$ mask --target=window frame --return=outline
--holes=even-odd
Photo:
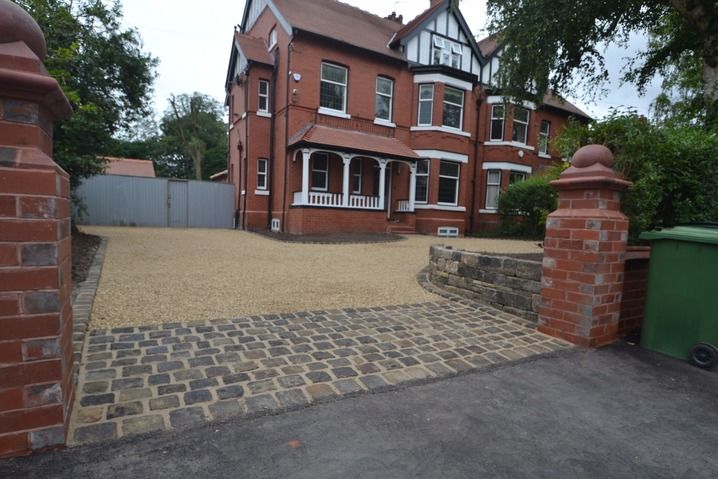
[[[505,136],[505,124],[506,110],[505,105],[501,104],[496,104],[491,106],[490,130],[489,135],[489,141],[503,141]],[[494,137],[494,122],[498,121],[502,122],[501,123],[501,136],[498,138]],[[500,119],[495,115],[495,111],[498,107],[502,109],[502,113]]]
[[[268,191],[268,159],[264,158],[259,158],[257,161],[257,190],[262,191]],[[264,164],[264,171],[261,171],[260,165]],[[260,186],[260,178],[262,178],[264,184]]]
[[[269,45],[268,50],[272,50],[277,44],[277,31],[276,26],[271,29],[271,30],[268,36],[268,41]]]
[[[324,152],[317,152],[312,155],[311,162],[311,190],[316,191],[323,192],[327,192],[329,188],[329,154]],[[314,181],[314,173],[323,173],[324,179],[324,187],[322,188],[315,186]],[[326,160],[326,169],[323,170],[316,168],[316,160],[318,156],[323,156]]]
[[[514,107],[513,122],[512,137],[512,141],[520,144],[527,145],[528,143],[528,132],[530,121],[531,111],[527,108],[515,106],[517,107]],[[523,125],[524,135],[524,141],[518,140],[516,134],[517,130],[516,123]],[[526,121],[521,121],[517,119],[517,111],[526,111]]]
[[[258,84],[258,106],[257,111],[263,113],[270,113],[270,81],[265,79],[259,79]],[[266,85],[266,93],[262,94],[262,85]],[[262,99],[266,100],[266,104],[265,108],[262,108]]]
[[[376,79],[375,88],[375,119],[382,121],[389,122],[393,122],[393,106],[394,84],[395,83],[393,79],[388,77],[379,75]],[[378,110],[377,106],[378,100],[380,96],[389,99],[389,107],[388,118],[382,118],[378,116]],[[389,82],[392,91],[388,94],[379,91],[379,82],[383,80],[383,81]]]
[[[320,108],[333,112],[339,113],[343,115],[347,115],[348,95],[348,89],[349,69],[345,66],[322,60],[320,68],[320,87],[319,104]],[[322,98],[321,87],[324,82],[334,85],[338,85],[343,87],[343,109],[340,110],[322,105]],[[345,74],[345,81],[343,84],[332,80],[324,79],[324,66],[343,70]]]
[[[485,209],[494,211],[498,210],[498,200],[501,190],[502,170],[496,169],[486,170],[486,195],[484,205],[485,203]],[[492,190],[489,188],[496,188],[496,202],[495,206],[489,204],[489,194]],[[494,183],[490,182],[491,177],[492,173],[498,173],[498,180]]]
[[[452,41],[450,50],[451,54],[451,67],[460,70],[462,66],[463,58],[463,45],[459,43],[453,43]],[[458,58],[457,66],[454,66],[454,59]]]
[[[352,161],[351,167],[352,189],[351,194],[362,195],[363,181],[363,162],[361,158],[357,158]],[[358,165],[358,172],[354,170],[355,165]],[[358,188],[354,187],[358,184]],[[358,179],[358,182],[355,181]]]
[[[443,108],[442,126],[454,129],[463,131],[464,113],[464,105],[466,96],[464,90],[447,85],[445,85],[443,102],[444,110]],[[446,124],[446,108],[447,104],[456,107],[460,107],[460,122],[458,127],[452,126]],[[461,94],[462,102],[461,104],[454,103],[447,101],[447,97],[446,93],[448,90],[452,90]]]
[[[414,199],[416,204],[428,204],[429,198],[430,175],[431,167],[431,159],[420,159],[417,163],[416,176],[416,180],[415,197]],[[419,199],[418,195],[419,193],[418,185],[419,183],[419,178],[425,178],[426,183],[425,194],[424,199]],[[419,167],[422,163],[426,165],[426,172],[419,172],[421,171]]]
[[[441,195],[441,187],[442,179],[449,179],[455,181],[454,197],[454,201],[450,203],[440,201],[440,197],[436,199],[438,205],[454,206],[458,206],[459,191],[460,187],[461,169],[461,163],[451,161],[443,160],[439,160],[439,195]],[[445,163],[454,166],[456,166],[457,170],[456,176],[449,176],[441,173],[441,166]]]
[[[419,98],[417,116],[417,126],[433,126],[433,110],[435,95],[435,85],[432,83],[425,83],[423,84],[419,84]],[[430,120],[429,123],[422,123],[421,120],[422,103],[429,103]],[[431,99],[422,99],[422,89],[425,87],[430,88],[431,92]]]
[[[526,180],[529,176],[526,172],[514,170],[510,170],[509,173],[509,186],[513,184],[521,182]],[[519,178],[520,176],[520,179],[516,179]]]
[[[542,120],[539,132],[538,145],[538,150],[540,154],[549,155],[549,144],[550,136],[551,122],[547,120]],[[547,127],[544,133],[544,125]]]

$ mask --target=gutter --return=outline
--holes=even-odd
[[[476,133],[476,138],[474,156],[474,174],[472,180],[472,194],[470,216],[469,233],[473,233],[475,225],[476,205],[476,195],[478,172],[482,171],[479,167],[479,147],[480,143],[481,107],[483,103],[481,96],[476,101],[477,110]]]
[[[271,230],[274,190],[274,186],[273,182],[275,165],[275,144],[276,116],[276,89],[278,64],[280,51],[276,47],[274,63],[272,74],[270,100],[270,109],[272,113],[270,132],[270,137],[269,170],[267,179],[269,191],[268,200],[267,229]]]
[[[243,151],[244,155],[244,172],[243,179],[244,186],[242,190],[244,193],[242,214],[242,230],[246,230],[247,220],[247,200],[248,194],[247,190],[249,145],[250,141],[249,136],[249,125],[250,115],[247,115],[249,94],[248,85],[245,85],[244,91],[245,97],[244,101],[245,119],[245,134]],[[247,76],[245,72],[245,82],[247,78]]]
[[[289,163],[288,161],[289,141],[289,122],[290,100],[291,79],[288,74],[291,70],[291,58],[293,47],[294,31],[293,35],[288,44],[287,57],[287,80],[285,96],[285,128],[284,135],[285,139],[284,158],[284,179],[283,188],[282,211],[282,217],[280,227],[280,232],[285,232],[287,191],[288,187],[287,183]]]

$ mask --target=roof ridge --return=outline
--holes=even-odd
[[[398,24],[392,20],[380,16],[380,15],[373,13],[351,4],[344,2],[340,0],[329,0],[347,7],[351,8],[369,16],[374,17],[385,22],[390,22],[394,24]]]

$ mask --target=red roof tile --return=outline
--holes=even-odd
[[[297,146],[303,144],[327,147],[341,151],[348,151],[376,156],[382,156],[405,159],[420,159],[414,151],[398,139],[354,131],[321,126],[312,124],[308,124],[290,139],[290,146]]]
[[[544,96],[543,104],[548,106],[565,111],[574,115],[578,116],[583,117],[590,120],[591,118],[589,115],[576,106],[561,97],[551,93],[549,93]]]
[[[334,0],[274,0],[275,4],[286,20],[295,28],[337,40],[348,44],[403,60],[402,52],[396,50],[392,50],[388,45],[394,35],[401,27],[397,22],[383,18],[347,4]]]
[[[493,55],[500,46],[495,37],[491,36],[483,39],[477,42],[479,48],[481,52],[485,57],[489,57]]]
[[[235,39],[240,49],[249,61],[251,61],[268,65],[273,65],[273,60],[268,51],[268,47],[263,39],[249,36],[235,31]]]
[[[112,175],[135,176],[142,177],[155,177],[154,165],[152,161],[148,160],[131,159],[110,157],[103,158],[109,162],[106,164],[105,175]]]

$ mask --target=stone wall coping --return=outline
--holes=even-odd
[[[626,256],[625,257],[626,261],[635,260],[646,260],[650,259],[651,250],[651,246],[632,246],[627,248]]]
[[[507,259],[519,262],[535,264],[541,265],[543,262],[511,256],[506,253],[502,253],[480,252],[462,249],[455,249],[451,246],[439,245],[432,245],[431,248],[439,250],[440,249],[450,254],[454,253],[458,253],[462,255],[472,255],[476,256],[498,258],[503,259]]]

